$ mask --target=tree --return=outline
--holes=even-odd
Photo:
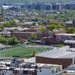
[[[64,29],[64,25],[63,27],[59,22],[53,22],[55,23],[51,23],[48,27],[51,29],[57,29],[61,28]]]
[[[11,36],[8,40],[10,45],[13,45],[18,43],[17,39],[14,35],[12,38]]]
[[[27,41],[24,39],[18,39],[21,45],[22,44]]]
[[[41,27],[40,32],[43,32],[47,30],[46,28],[42,28]]]
[[[57,27],[54,25],[50,25],[49,28],[51,29],[55,29]]]
[[[1,24],[0,23],[0,28],[4,28],[5,27]]]
[[[34,23],[33,21],[32,25],[36,25],[35,21]]]
[[[75,28],[73,27],[69,27],[66,29],[67,33],[74,33],[75,32]]]
[[[12,21],[9,22],[10,26],[16,27],[17,25],[17,23],[16,22],[12,20]]]
[[[62,27],[63,25],[63,28],[66,28],[66,24],[62,22],[63,23],[60,23]]]
[[[38,52],[35,50],[32,52],[32,56],[36,56],[34,55]]]
[[[38,34],[31,34],[29,38],[27,39],[32,40],[36,40],[38,38],[37,35]]]
[[[4,43],[2,44],[6,43],[6,38],[2,36],[0,36],[0,43]]]
[[[6,22],[2,25],[5,27],[10,27],[10,26],[9,22]]]
[[[23,26],[23,25],[19,23],[19,24],[16,25],[18,26]]]
[[[42,22],[38,22],[38,26],[39,25],[43,26],[44,24]]]
[[[3,22],[4,20],[1,16],[0,18],[0,22]]]
[[[17,25],[18,24],[14,21],[8,21],[10,22],[6,22],[2,25],[5,27],[16,27]]]

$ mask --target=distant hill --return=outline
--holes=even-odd
[[[52,3],[59,2],[62,3],[60,2],[68,3],[69,2],[70,3],[74,1],[75,1],[75,0],[0,0],[0,2],[5,3],[17,3],[28,4],[36,2],[51,2]]]

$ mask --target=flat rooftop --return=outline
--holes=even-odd
[[[65,40],[64,43],[73,44],[75,44],[75,40]]]
[[[70,48],[69,46],[65,46],[60,48],[56,47],[53,47],[55,48],[46,52],[43,52],[35,55],[37,56],[50,58],[75,58],[75,48]]]
[[[64,33],[60,33],[55,35],[59,35],[62,36],[60,35],[67,36],[75,36],[75,34],[70,34]]]

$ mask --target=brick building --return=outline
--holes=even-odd
[[[34,32],[13,32],[12,31],[11,36],[15,36],[16,38],[27,39],[28,39],[28,38],[30,35],[36,33]]]
[[[64,30],[56,30],[54,31],[49,31],[46,36],[47,37],[43,37],[42,39],[42,42],[46,44],[52,44],[59,43],[63,43],[65,41],[62,41],[62,37],[61,37],[63,34],[64,39],[63,37],[64,40],[65,38],[64,34],[65,35],[66,35],[66,31]],[[60,35],[61,33],[61,36],[58,36]],[[59,39],[59,37],[60,37],[60,38]],[[61,40],[60,41],[60,39],[61,39]]]
[[[18,28],[13,30],[13,32],[11,32],[11,36],[14,36],[18,38],[24,39],[28,39],[28,38],[30,35],[35,33],[38,37],[38,39],[42,39],[41,38],[46,36],[47,32],[45,32],[41,33],[40,30],[42,28],[46,28],[43,26],[32,26],[29,28]]]
[[[70,65],[73,64],[75,64],[75,57],[74,59],[75,55],[75,51],[74,53],[75,49],[75,48],[70,48],[69,46],[65,46],[61,48],[55,48],[46,52],[41,53],[37,54],[36,55],[36,63],[41,63],[54,64],[62,65],[63,68],[65,68]]]

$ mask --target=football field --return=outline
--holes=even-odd
[[[39,52],[43,52],[49,50],[51,50],[51,48],[47,48],[41,47],[40,48],[36,47],[26,47],[22,46],[18,46],[13,48],[8,49],[0,50],[0,55],[2,58],[2,55],[7,57],[11,56],[16,57],[31,57],[34,52],[39,53]]]

